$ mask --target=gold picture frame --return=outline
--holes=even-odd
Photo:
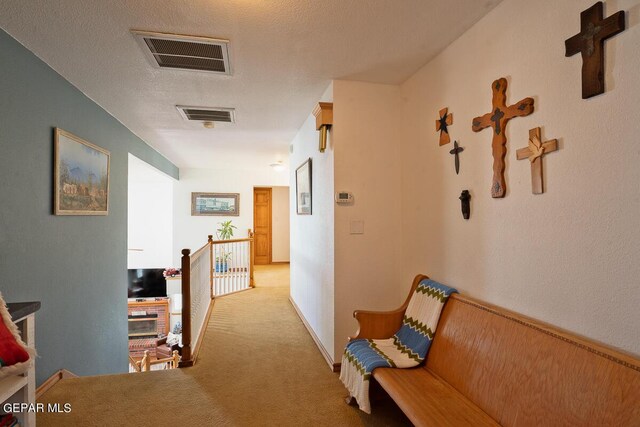
[[[62,129],[55,128],[54,143],[54,215],[108,215],[109,205],[110,152]]]

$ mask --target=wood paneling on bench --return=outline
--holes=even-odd
[[[427,369],[436,374],[504,426],[527,425],[640,425],[640,368],[638,361],[626,355],[529,318],[459,295],[453,295],[444,309],[426,365]]]

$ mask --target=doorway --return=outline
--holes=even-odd
[[[254,188],[254,243],[255,251],[254,264],[259,265],[271,264],[272,260],[272,188]]]
[[[290,198],[288,186],[275,186],[271,187],[254,187],[254,229],[255,265],[280,264],[288,264],[290,255]]]

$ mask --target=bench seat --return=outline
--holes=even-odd
[[[482,426],[499,426],[496,422],[478,407],[448,384],[440,379],[430,371],[421,367],[406,369],[380,368],[374,369],[373,376],[411,421],[415,426],[461,426],[465,425]]]

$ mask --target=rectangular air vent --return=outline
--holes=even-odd
[[[180,35],[132,30],[152,64],[157,67],[209,72],[220,74],[231,74],[230,70],[228,52],[228,40],[217,39],[204,37]]]
[[[189,121],[212,122],[220,122],[235,123],[235,110],[232,108],[197,107],[180,106],[176,106],[181,115],[184,119]]]

